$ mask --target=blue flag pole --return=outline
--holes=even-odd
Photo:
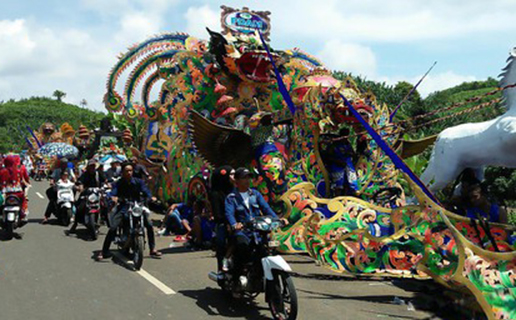
[[[27,129],[32,136],[35,140],[38,146],[39,149],[40,147],[41,149],[42,145],[39,140],[34,133],[32,129],[28,126],[26,126]]]
[[[431,192],[425,185],[410,169],[397,154],[393,151],[376,131],[369,124],[358,112],[350,102],[341,94],[340,95],[345,104],[351,112],[359,121],[364,127],[369,134],[378,145],[389,157],[396,167],[408,175],[422,190],[425,194],[437,204],[440,203]]]
[[[257,30],[263,45],[267,53],[273,67],[273,68],[276,78],[279,90],[279,91],[283,97],[288,106],[290,111],[294,115],[296,111],[296,108],[289,94],[283,81],[280,73],[275,64],[274,60],[270,51],[267,45],[266,44],[262,34],[259,30]]]
[[[30,148],[34,149],[34,146],[30,141],[25,135],[23,132],[23,131],[20,127],[19,125],[17,128],[20,134],[23,136],[27,143]]]

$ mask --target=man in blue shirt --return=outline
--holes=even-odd
[[[133,177],[133,165],[129,163],[123,165],[122,172],[122,177],[113,187],[111,194],[111,198],[114,203],[117,204],[119,198],[128,201],[141,201],[142,197],[146,200],[150,199],[155,200],[144,181]],[[109,248],[116,235],[116,231],[119,225],[122,221],[127,212],[128,208],[128,204],[120,203],[117,208],[111,219],[111,225],[104,242],[102,252],[98,255],[97,259],[100,260],[111,255]],[[147,234],[149,242],[149,247],[151,256],[160,257],[161,253],[155,249],[155,241],[153,228],[145,214],[144,217],[144,223],[147,230]]]
[[[235,266],[238,268],[241,267],[241,261],[245,261],[249,258],[245,255],[249,252],[250,238],[248,232],[244,230],[244,224],[252,220],[254,217],[261,216],[261,211],[266,216],[278,217],[258,191],[250,188],[251,178],[251,172],[245,168],[238,168],[235,172],[235,182],[236,188],[227,197],[225,203],[225,216],[233,232],[236,252]],[[285,219],[282,219],[285,223],[289,222]]]

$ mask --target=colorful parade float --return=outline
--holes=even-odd
[[[181,33],[163,33],[131,46],[120,58],[109,74],[105,99],[106,108],[111,112],[124,114],[130,121],[144,123],[144,140],[140,149],[134,151],[156,176],[152,187],[162,200],[184,201],[189,197],[205,198],[209,185],[209,170],[221,165],[246,166],[256,172],[254,185],[290,223],[274,236],[281,242],[280,251],[287,253],[307,253],[322,265],[336,272],[359,276],[433,279],[444,287],[473,296],[488,319],[516,319],[516,261],[514,227],[468,219],[446,210],[432,193],[406,165],[402,159],[421,153],[435,141],[436,137],[413,141],[403,140],[404,127],[393,119],[394,113],[371,93],[359,88],[351,77],[336,80],[318,59],[298,49],[280,50],[269,46],[271,24],[268,13],[222,6],[222,33],[207,29],[208,41]],[[334,153],[345,163],[353,162],[352,169],[337,173],[325,163],[329,146],[340,142],[341,152]],[[508,90],[516,69],[512,55],[502,83],[509,113],[514,112],[516,92]],[[507,115],[500,121],[506,124],[505,147],[515,142],[511,118]],[[353,187],[342,190],[338,174],[347,176]],[[153,98],[150,91],[159,86],[159,95]],[[437,149],[444,142],[444,137],[437,140]]]
[[[27,144],[29,147],[28,154],[36,159],[45,160],[46,164],[50,167],[54,166],[56,161],[62,158],[66,158],[74,162],[78,163],[94,157],[98,159],[102,164],[108,164],[115,159],[119,161],[127,160],[126,154],[132,145],[133,141],[133,135],[129,129],[119,130],[112,126],[109,118],[106,118],[101,121],[99,128],[90,131],[86,126],[80,125],[76,131],[69,123],[64,123],[58,129],[53,123],[43,123],[36,131],[29,127],[26,128],[30,135],[27,139]]]

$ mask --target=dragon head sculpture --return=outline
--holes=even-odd
[[[210,35],[209,52],[214,55],[217,62],[221,69],[231,74],[236,75],[242,80],[260,83],[267,83],[275,80],[271,60],[257,35],[250,34],[248,35],[235,35],[229,34],[225,36],[221,34],[207,29]],[[275,52],[272,52],[273,59],[277,60],[281,56]]]

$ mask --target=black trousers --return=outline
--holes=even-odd
[[[50,218],[51,214],[56,212],[57,192],[55,188],[51,187],[46,190],[46,194],[49,201],[44,215],[46,218]]]
[[[86,199],[82,199],[83,200],[78,200],[76,213],[75,218],[75,224],[80,223],[84,223],[85,221],[85,214],[87,209],[86,204],[87,204],[87,200]],[[81,199],[80,197],[78,198]]]
[[[111,223],[110,228],[106,236],[104,241],[102,250],[103,254],[108,253],[111,245],[116,236],[116,232],[120,224],[123,223],[127,210],[127,207],[123,208],[118,208],[111,218]],[[144,225],[146,229],[150,251],[153,251],[155,247],[155,240],[154,231],[152,225],[149,221],[147,215],[144,215]]]
[[[234,259],[234,271],[238,274],[240,274],[243,268],[244,264],[250,260],[251,256],[250,248],[251,244],[251,238],[246,233],[241,231],[237,231],[234,235],[235,252]]]

